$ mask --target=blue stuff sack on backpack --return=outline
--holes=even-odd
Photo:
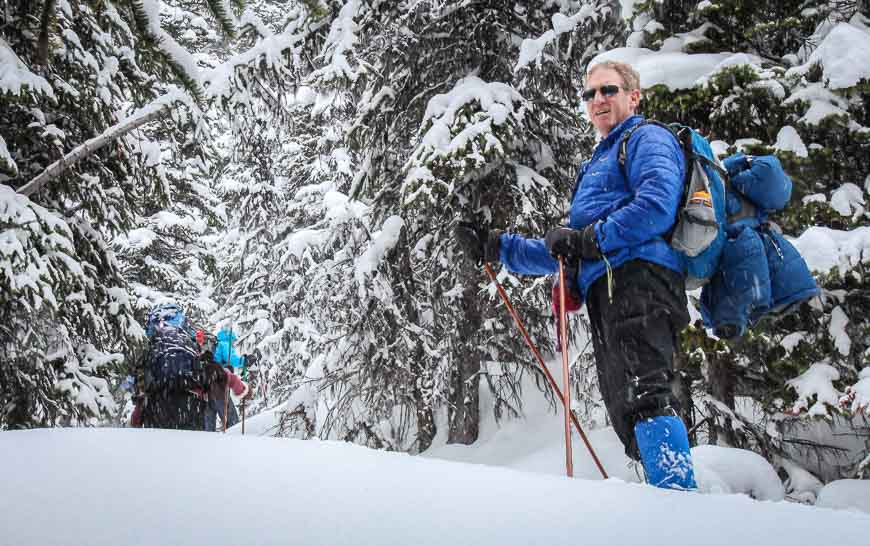
[[[742,336],[750,322],[750,316],[761,316],[771,308],[771,284],[765,246],[760,236],[755,230],[747,228],[738,228],[730,231],[723,252],[719,271],[703,289],[701,297],[701,313],[705,326],[712,328],[714,335],[724,338]]]
[[[725,338],[740,336],[752,324],[771,313],[781,313],[818,294],[819,289],[805,262],[797,250],[781,233],[778,226],[768,220],[770,214],[787,206],[791,195],[792,183],[775,156],[752,157],[741,154],[736,154],[722,161],[729,174],[726,199],[729,240],[715,276],[701,293],[701,312],[705,326],[713,329],[715,335]]]

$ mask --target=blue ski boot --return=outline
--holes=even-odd
[[[668,489],[697,490],[686,428],[682,420],[674,416],[660,416],[652,418],[644,419],[635,424],[635,436],[648,483],[657,487]]]

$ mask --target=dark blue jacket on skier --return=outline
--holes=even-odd
[[[660,265],[682,274],[683,268],[681,258],[663,238],[673,225],[682,192],[685,169],[684,154],[679,144],[670,132],[656,125],[645,125],[637,130],[628,143],[627,179],[618,161],[618,148],[623,132],[643,121],[643,116],[635,115],[628,118],[615,128],[600,142],[591,159],[582,164],[571,201],[568,227],[580,230],[593,223],[600,251],[605,254],[611,268],[616,268],[631,260],[640,259]],[[515,234],[503,233],[500,242],[500,260],[513,272],[532,275],[546,275],[558,272],[558,262],[551,255],[542,239],[528,239]],[[577,283],[584,299],[592,283],[606,273],[606,265],[604,259],[582,260]]]

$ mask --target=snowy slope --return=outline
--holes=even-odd
[[[866,546],[870,531],[870,515],[854,511],[837,511],[787,503],[758,502],[741,495],[706,495],[664,491],[615,479],[609,481],[574,479],[380,452],[342,443],[156,430],[108,429],[56,429],[0,433],[0,449],[4,463],[0,469],[0,545],[245,545],[249,544],[352,545],[492,545],[533,544],[562,545],[617,544],[672,545],[689,536],[689,542],[728,546],[745,544]]]
[[[481,419],[478,440],[472,445],[447,444],[447,424],[445,414],[438,415],[437,435],[429,449],[422,453],[423,457],[501,467],[530,472],[560,476],[565,475],[564,425],[562,415],[533,384],[532,376],[528,375],[523,379],[523,418],[503,419],[499,424],[495,421],[491,394],[484,386],[480,389]],[[746,493],[759,500],[782,500],[785,495],[783,485],[772,466],[759,455],[744,450],[714,446],[700,446],[693,449],[696,477],[701,491],[711,493]],[[624,448],[611,427],[595,428],[584,424],[584,431],[609,476],[630,482],[642,482],[640,469],[632,465],[624,453]],[[574,477],[595,480],[602,477],[579,434],[572,432]],[[246,422],[247,435],[270,436],[277,430],[283,405],[260,413]],[[551,360],[546,362],[553,377],[561,377],[561,361]],[[603,409],[593,410],[593,419],[601,424],[605,421]],[[579,329],[577,336],[577,346],[585,346],[585,330]],[[241,435],[240,425],[229,429],[230,435]],[[294,406],[299,401],[294,399],[288,406]]]

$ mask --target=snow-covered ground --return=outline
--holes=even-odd
[[[574,437],[575,479],[565,478],[562,421],[537,391],[526,389],[526,419],[497,424],[485,416],[479,441],[473,446],[447,445],[441,435],[423,456],[381,452],[339,442],[290,440],[259,436],[275,422],[271,411],[247,420],[245,437],[237,426],[227,434],[137,429],[54,429],[0,433],[0,530],[0,546],[192,545],[452,545],[670,545],[678,543],[717,545],[868,545],[870,517],[860,499],[870,495],[869,481],[842,483],[831,491],[825,504],[838,510],[780,501],[783,488],[769,464],[753,453],[706,445],[693,450],[701,493],[663,491],[640,484],[611,428],[586,431],[611,478],[603,481],[578,436]],[[482,416],[491,415],[484,398]]]
[[[491,466],[475,465],[377,451],[338,442],[306,441],[208,433],[125,429],[57,429],[0,433],[0,484],[0,545],[245,545],[249,544],[352,545],[422,545],[605,544],[670,545],[682,541],[712,545],[759,544],[771,545],[824,544],[866,546],[870,530],[870,515],[858,511],[825,509],[784,502],[759,502],[742,495],[710,495],[665,491],[620,480],[572,479]]]

